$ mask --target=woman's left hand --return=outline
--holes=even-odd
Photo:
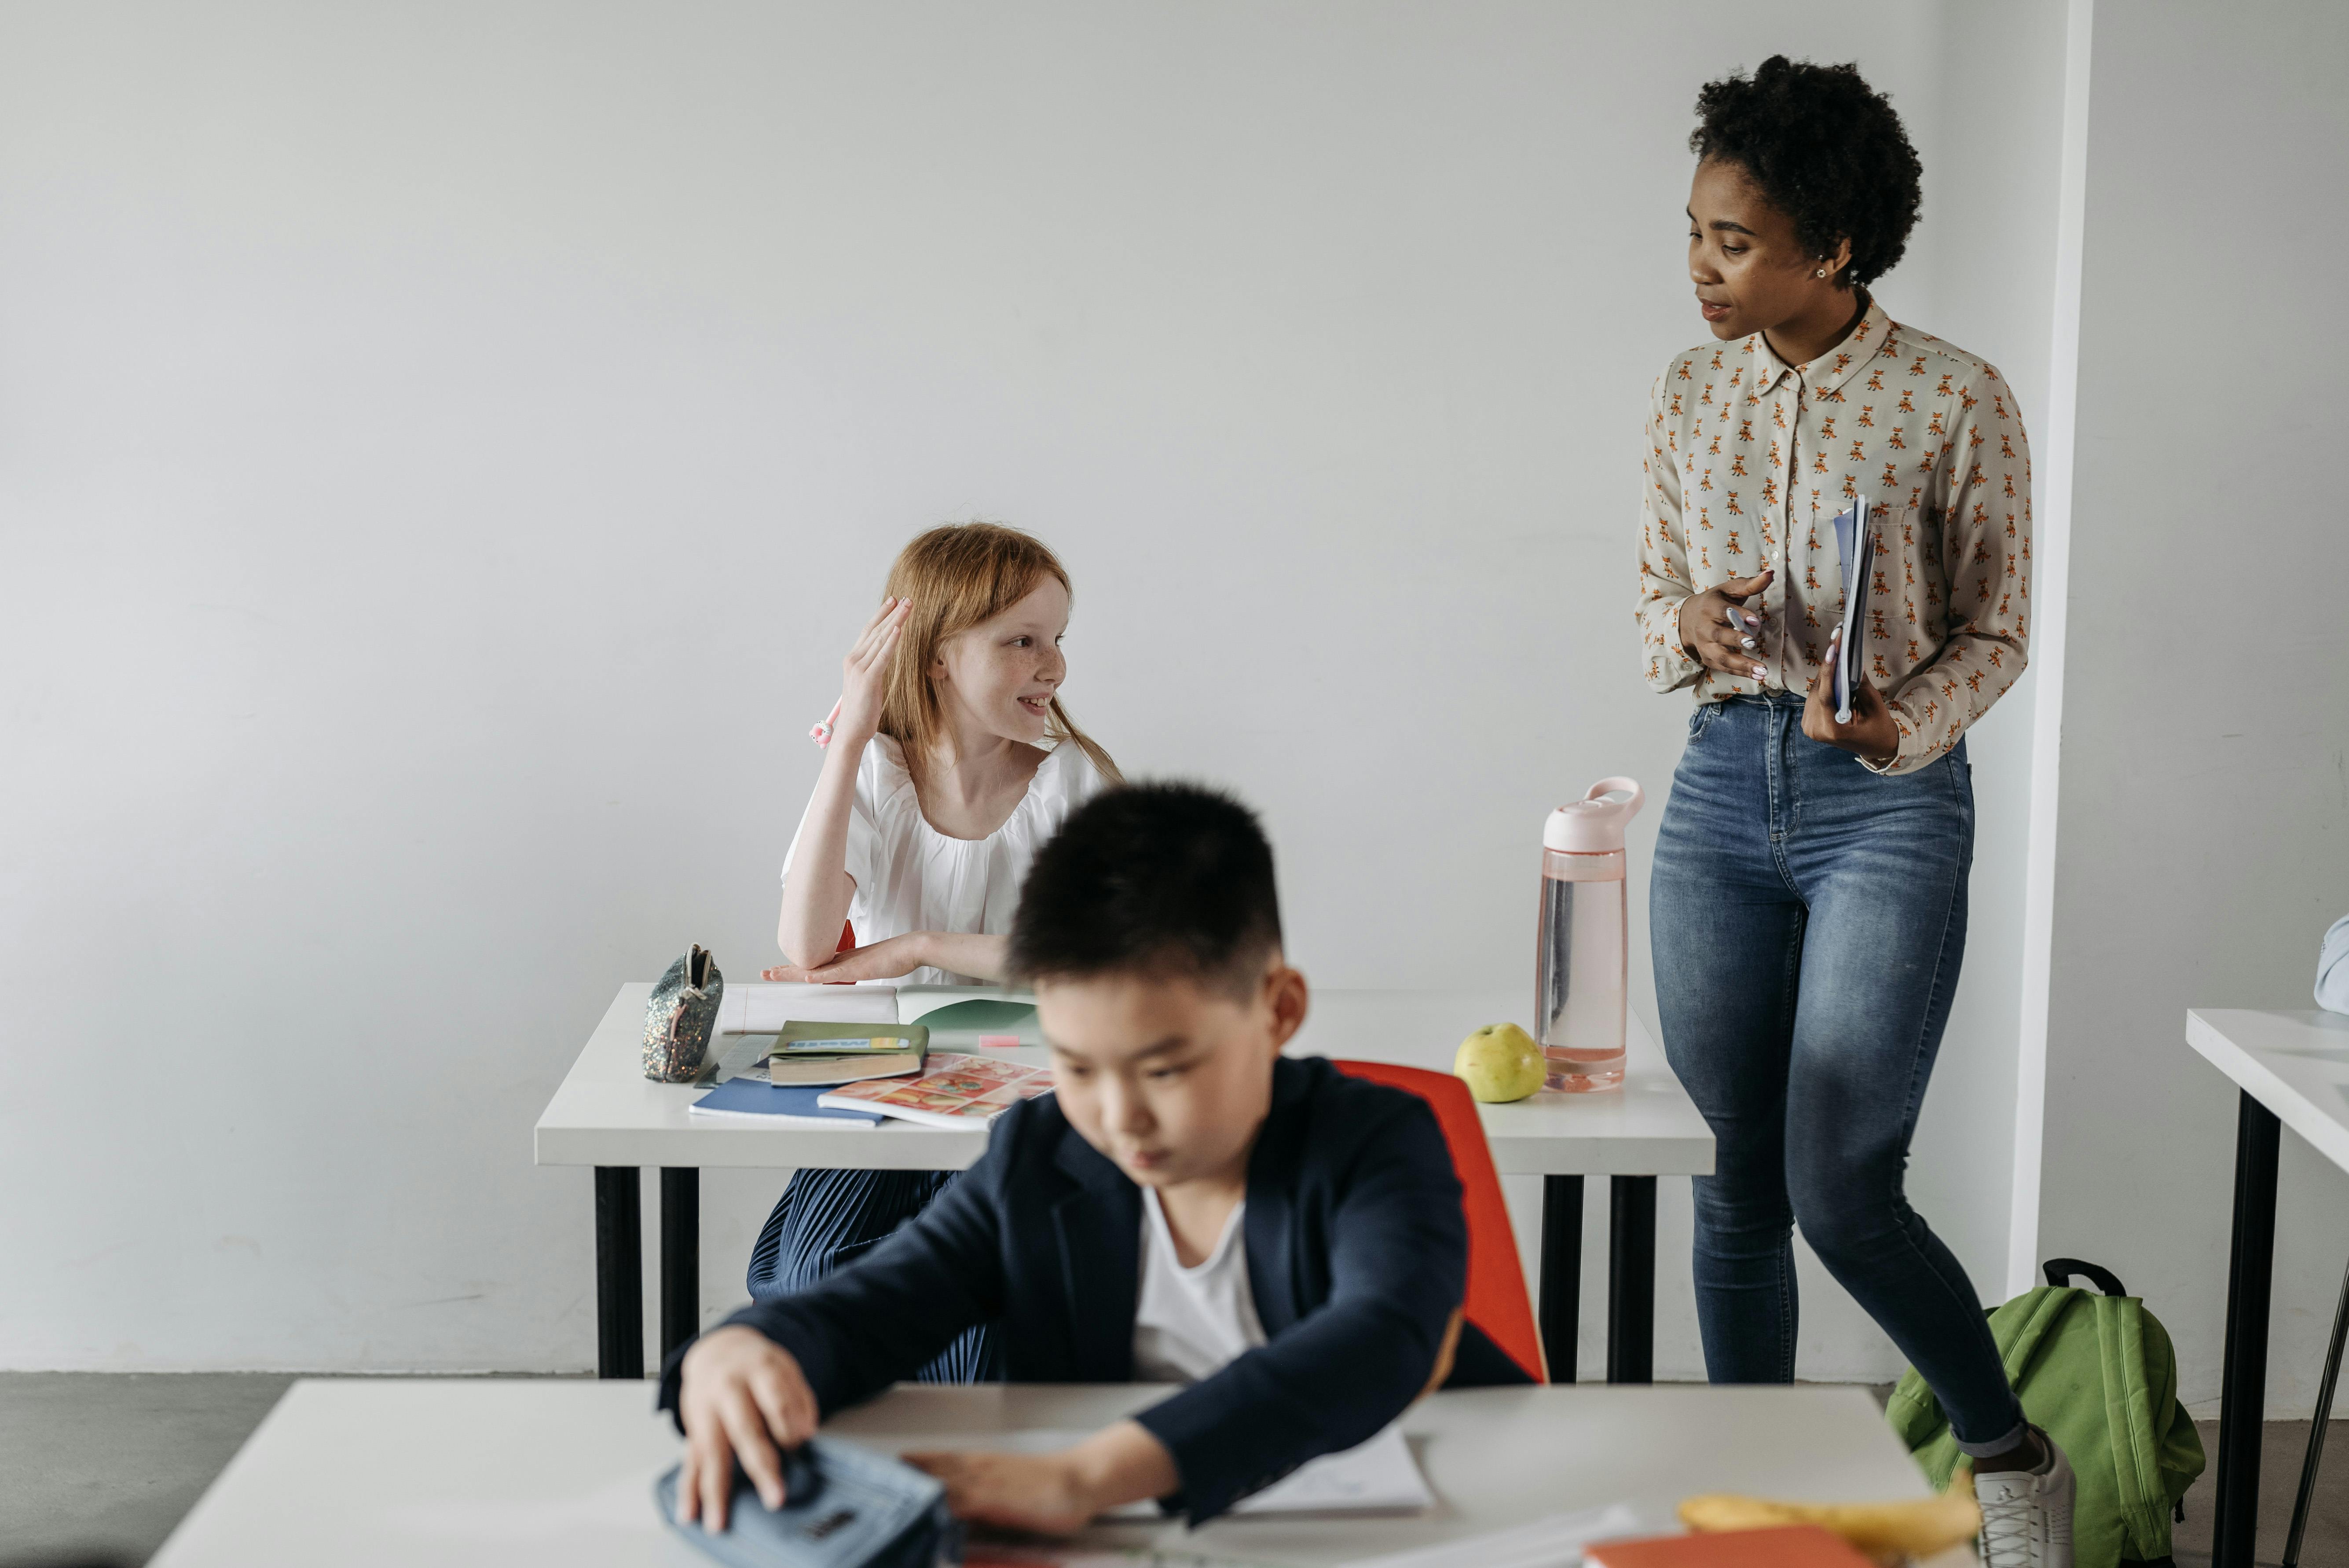
[[[1899,732],[1888,702],[1864,677],[1857,685],[1853,696],[1851,722],[1838,723],[1832,699],[1833,674],[1840,635],[1840,627],[1831,634],[1825,662],[1809,685],[1802,727],[1807,738],[1849,751],[1879,766],[1891,760],[1899,749]]]
[[[761,970],[762,980],[820,984],[848,984],[861,981],[899,978],[932,962],[926,944],[929,933],[916,932],[899,935],[838,954],[823,965],[809,969],[787,964]]]

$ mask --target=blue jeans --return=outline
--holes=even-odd
[[[1795,1222],[1833,1276],[1882,1327],[1935,1391],[1961,1445],[1987,1454],[2010,1446],[2023,1419],[1974,1291],[1961,1265],[1904,1199],[1906,1156],[1957,983],[1964,940],[1974,812],[1964,748],[1899,778],[1870,774],[1854,756],[1803,737],[1801,699],[1775,695],[1700,705],[1692,717],[1655,849],[1650,908],[1659,1015],[1669,1060],[1716,1136],[1716,1173],[1694,1180],[1694,1279],[1706,1367],[1713,1383],[1789,1383],[1795,1372],[1798,1303],[1791,1239]]]

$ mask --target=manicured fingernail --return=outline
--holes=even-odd
[[[1748,624],[1752,626],[1758,627],[1761,624],[1761,620],[1758,615],[1748,614],[1745,618]]]
[[[1766,672],[1762,665],[1757,665],[1753,666],[1752,673],[1754,678],[1760,680],[1766,678]]]
[[[1755,649],[1758,645],[1756,639],[1749,636],[1742,639],[1742,645],[1744,648],[1749,651]]]

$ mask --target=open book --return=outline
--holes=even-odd
[[[1050,1069],[999,1059],[953,1053],[934,1053],[920,1076],[854,1083],[823,1093],[818,1103],[826,1108],[871,1112],[948,1129],[982,1127],[1013,1105],[1051,1091],[1053,1085]]]
[[[772,1033],[792,1020],[892,1025],[898,1023],[897,987],[883,985],[843,985],[750,981],[727,984],[713,1027],[717,1033]]]
[[[1853,507],[1833,519],[1845,597],[1833,674],[1837,722],[1848,723],[1853,719],[1853,695],[1867,676],[1861,645],[1866,641],[1875,551],[1874,510],[1865,493],[1857,498]]]
[[[908,985],[896,988],[897,1021],[905,1026],[924,1024],[932,1031],[936,1044],[942,1047],[993,1047],[1009,1043],[1014,1036],[1021,1045],[1042,1045],[1032,991],[990,986]]]
[[[1356,1448],[1315,1458],[1269,1487],[1242,1499],[1231,1509],[1234,1516],[1404,1515],[1424,1512],[1436,1501],[1399,1426],[1390,1425]],[[1092,1432],[1071,1429],[1025,1429],[1004,1431],[939,1431],[901,1440],[905,1449],[989,1449],[1035,1454],[1061,1451],[1086,1439]],[[1164,1517],[1154,1501],[1127,1503],[1101,1516],[1108,1521],[1156,1521]],[[1071,1559],[1050,1557],[1049,1546],[1034,1558],[1009,1557],[1011,1562],[1065,1563]],[[901,1439],[861,1436],[858,1440],[882,1447],[897,1448]],[[1545,1560],[1551,1564],[1571,1561],[1561,1553]],[[1079,1557],[1087,1563],[1102,1560]]]

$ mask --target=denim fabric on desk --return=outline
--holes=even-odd
[[[1713,1382],[1789,1382],[1794,1375],[1798,1309],[1790,1228],[1796,1222],[1823,1263],[1928,1379],[1964,1441],[1996,1445],[2022,1421],[1976,1295],[1960,1264],[1904,1199],[1906,1155],[1955,990],[1964,944],[1974,812],[1964,746],[1907,775],[1877,776],[1850,754],[1804,737],[1801,697],[1775,693],[1699,706],[1673,781],[1655,853],[1650,913],[1660,1021],[1669,1061],[1716,1135],[1716,1174],[1694,1179],[1694,1275],[1706,1365]]]

